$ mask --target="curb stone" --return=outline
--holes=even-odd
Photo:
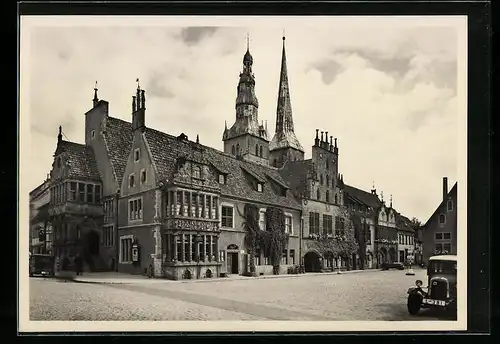
[[[339,275],[337,271],[332,272],[316,273],[294,274],[272,275],[266,275],[254,277],[239,276],[235,278],[220,278],[192,280],[170,280],[161,278],[151,279],[146,279],[128,280],[118,279],[114,280],[110,279],[94,280],[77,277],[76,276],[59,278],[76,283],[99,284],[131,284],[154,283],[201,283],[226,282],[244,280],[253,281],[251,280],[284,278],[298,278],[308,276],[308,277],[315,276]],[[382,271],[379,269],[366,269],[364,270],[358,270],[342,271],[340,275],[346,274],[368,272]]]

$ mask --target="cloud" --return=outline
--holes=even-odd
[[[188,45],[195,44],[201,41],[204,37],[209,36],[210,36],[217,31],[217,27],[187,27],[189,28],[182,29],[181,32],[181,36],[184,42],[188,44]]]

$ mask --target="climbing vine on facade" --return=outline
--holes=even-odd
[[[279,274],[279,270],[282,253],[286,248],[288,243],[288,235],[285,231],[285,216],[282,209],[271,207],[267,208],[266,213],[266,230],[261,230],[259,226],[259,208],[252,204],[245,204],[243,215],[237,207],[238,212],[244,219],[243,226],[245,230],[245,239],[250,261],[250,270],[251,274],[255,274],[255,266],[254,259],[257,248],[260,248],[266,257],[269,257],[270,261],[273,266],[273,274]]]

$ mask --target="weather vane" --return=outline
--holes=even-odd
[[[95,85],[94,89],[97,89],[97,81],[95,81]]]
[[[138,90],[140,88],[139,79],[139,78],[136,79]]]

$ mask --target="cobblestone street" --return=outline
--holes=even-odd
[[[424,310],[419,316],[413,317],[408,314],[406,308],[406,292],[416,279],[425,280],[425,270],[415,269],[416,276],[407,276],[404,271],[368,271],[356,273],[292,276],[283,278],[218,280],[198,282],[163,281],[153,280],[149,283],[105,284],[76,283],[34,278],[30,278],[30,320],[323,320],[446,320],[441,315]]]

